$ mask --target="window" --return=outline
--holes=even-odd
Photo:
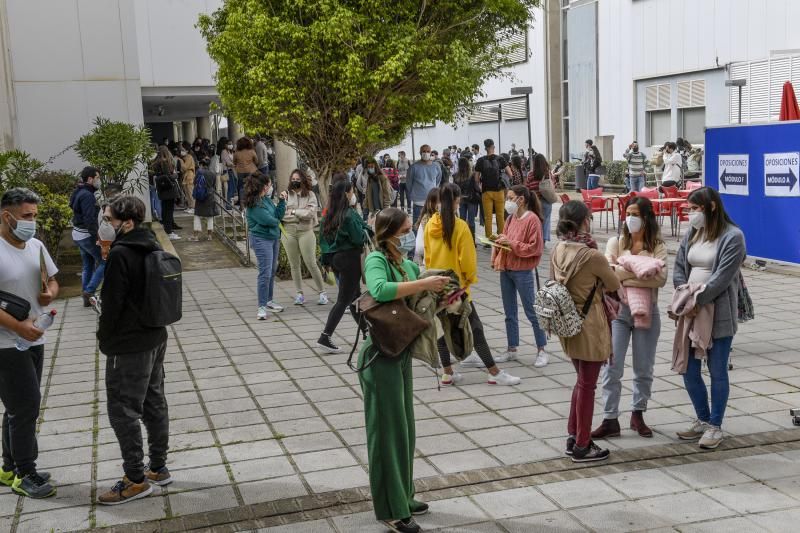
[[[645,90],[646,110],[650,111],[667,109],[671,109],[671,86],[668,82],[663,84],[660,84],[647,86]]]
[[[649,146],[661,146],[671,139],[671,110],[656,110],[647,112],[647,142]]]
[[[763,122],[778,119],[780,110],[783,85],[786,81],[791,81],[794,86],[796,97],[800,98],[800,55],[779,57],[756,61],[735,63],[730,66],[729,79],[744,79],[748,82],[743,88],[731,87],[729,94],[729,117],[731,123],[737,123],[740,110],[742,122]],[[741,102],[738,100],[741,93]]]
[[[680,115],[679,126],[680,136],[692,144],[704,144],[705,114],[705,107],[685,108],[679,111]]]
[[[529,56],[528,49],[527,32],[512,31],[502,35],[501,40],[503,47],[508,51],[507,62],[503,67],[526,62]]]

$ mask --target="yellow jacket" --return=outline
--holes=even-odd
[[[436,212],[426,224],[424,231],[424,241],[425,263],[426,268],[452,270],[458,275],[461,286],[466,289],[469,295],[469,287],[477,282],[477,256],[473,237],[466,222],[458,218],[455,219],[455,226],[452,238],[452,247],[448,247],[443,238],[443,227],[441,215]]]

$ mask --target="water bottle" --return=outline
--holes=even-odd
[[[50,327],[53,323],[57,312],[54,308],[52,310],[39,316],[34,322],[34,326],[38,329],[43,331]],[[32,343],[18,336],[16,343],[16,349],[20,351],[26,351],[31,347]]]

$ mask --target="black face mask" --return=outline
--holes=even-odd
[[[290,184],[290,188],[293,189],[300,189],[301,187],[301,182],[297,181],[291,181]]]

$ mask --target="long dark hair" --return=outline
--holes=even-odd
[[[418,230],[423,220],[428,221],[438,210],[440,195],[440,188],[433,188],[428,192],[423,209],[414,226],[414,230]]]
[[[310,178],[305,172],[298,168],[295,168],[290,174],[290,184],[291,182],[291,178],[294,174],[298,174],[300,177],[300,182],[301,186],[300,191],[300,196],[307,197],[312,189],[312,183]]]
[[[440,200],[439,205],[439,211],[442,219],[443,235],[444,240],[447,246],[452,249],[452,240],[455,229],[456,221],[456,216],[454,204],[456,199],[461,196],[460,188],[454,183],[446,183],[440,188],[439,195]]]
[[[265,187],[271,183],[271,178],[264,174],[257,172],[249,175],[245,180],[243,189],[244,193],[243,203],[246,208],[255,208],[261,197],[261,195]]]
[[[457,173],[453,177],[454,182],[461,184],[470,179],[472,179],[471,172],[471,167],[470,163],[468,159],[464,157],[460,157],[458,160],[458,164]]]
[[[513,167],[517,169],[521,174],[522,172],[522,159],[519,155],[515,155],[511,157],[511,163]]]
[[[399,269],[403,261],[403,255],[398,246],[400,241],[396,238],[398,232],[408,218],[408,214],[397,208],[389,207],[378,212],[375,219],[375,236],[377,247],[386,257],[389,261]]]
[[[510,190],[518,197],[523,197],[526,204],[526,209],[532,212],[541,220],[543,220],[543,216],[540,202],[537,195],[533,193],[524,185],[514,185]]]
[[[583,201],[572,200],[562,205],[559,211],[559,219],[556,230],[558,237],[564,237],[574,235],[580,232],[581,228],[590,215],[589,209]]]
[[[229,141],[227,137],[221,137],[217,143],[216,154],[220,156],[221,157],[222,152],[226,147]]]
[[[322,234],[329,238],[333,237],[342,225],[351,208],[349,199],[347,193],[351,191],[353,186],[351,180],[343,180],[335,183],[332,188],[330,193],[325,217],[322,229]]]
[[[663,242],[660,233],[660,227],[654,214],[652,204],[649,199],[641,196],[638,196],[630,199],[628,206],[635,205],[639,207],[640,216],[643,221],[643,226],[644,232],[643,237],[644,249],[650,253],[654,253],[656,247],[659,243]],[[626,224],[624,224],[620,244],[621,248],[627,250],[631,249],[633,242],[630,232]]]
[[[533,180],[538,181],[545,179],[550,177],[550,167],[549,163],[546,158],[542,153],[538,153],[534,158],[532,168],[532,174]]]
[[[702,232],[696,232],[694,239],[695,241],[702,233],[704,241],[714,241],[731,225],[736,226],[725,210],[722,201],[720,194],[714,189],[707,187],[702,187],[692,192],[687,198],[688,202],[701,206],[705,215],[706,223]],[[712,210],[712,204],[717,208]]]

